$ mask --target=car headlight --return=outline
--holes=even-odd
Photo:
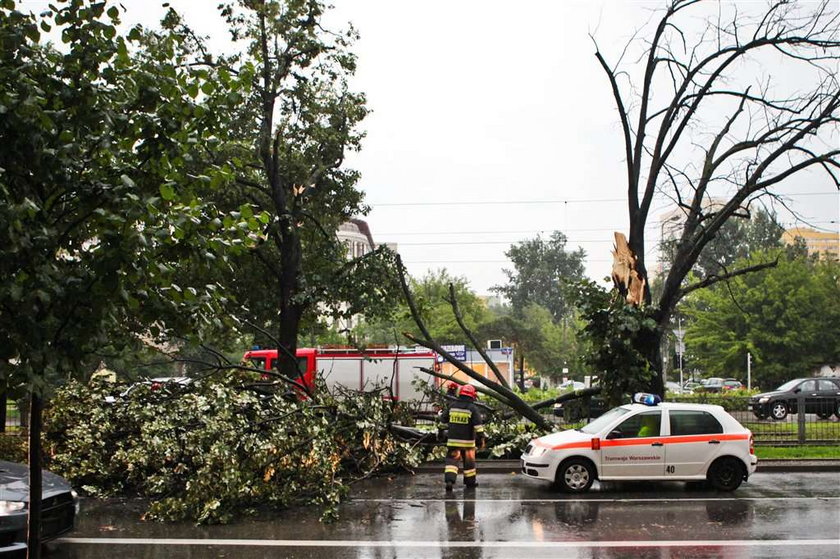
[[[543,455],[548,450],[544,447],[536,446],[532,449],[530,456],[535,457],[539,457]]]
[[[0,501],[0,516],[6,515],[26,509],[26,503],[21,501]]]
[[[761,404],[767,403],[769,401],[769,397],[762,397],[760,398],[759,398],[758,402]]]

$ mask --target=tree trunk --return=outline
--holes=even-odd
[[[29,437],[29,508],[27,534],[28,559],[39,559],[41,555],[41,539],[42,495],[43,490],[41,450],[42,412],[43,403],[42,396],[33,391],[31,395],[30,408]]]
[[[638,339],[637,349],[644,355],[655,373],[646,389],[650,393],[665,396],[662,363],[661,343],[663,332],[662,328],[658,328],[652,332],[640,336]]]

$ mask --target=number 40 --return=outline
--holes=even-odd
[[[666,466],[666,473],[672,474],[675,473],[675,466],[671,465],[670,466]]]

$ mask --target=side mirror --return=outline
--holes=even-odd
[[[618,430],[614,430],[610,432],[606,438],[608,439],[612,439],[623,438],[623,433]]]
[[[799,388],[794,389],[793,392],[795,394],[801,393],[802,389],[798,387]]]

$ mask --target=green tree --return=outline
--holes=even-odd
[[[420,279],[411,278],[409,282],[420,314],[435,339],[444,344],[462,344],[467,342],[453,314],[450,302],[450,283],[455,289],[455,294],[466,324],[471,330],[490,319],[491,314],[483,300],[471,290],[467,278],[451,276],[445,268],[429,272]],[[392,316],[382,320],[368,322],[360,327],[355,333],[361,343],[380,343],[397,344],[403,341],[402,332],[408,332],[414,335],[418,335],[418,329],[411,317],[407,304],[401,302]]]
[[[731,280],[727,284],[696,292],[684,302],[683,310],[691,319],[686,335],[686,344],[692,348],[696,365],[706,373],[719,376],[731,376],[746,381],[746,353],[751,352],[755,364],[752,371],[754,382],[765,388],[774,387],[789,379],[808,375],[817,366],[840,361],[840,338],[837,326],[840,322],[840,266],[835,262],[815,262],[806,258],[782,257],[777,267]],[[757,263],[767,256],[756,254],[751,258]]]
[[[156,335],[190,324],[196,334],[222,324],[214,305],[219,293],[218,285],[180,285],[173,281],[182,262],[223,262],[226,245],[244,242],[241,236],[230,242],[230,234],[241,230],[240,222],[204,228],[217,217],[213,208],[201,203],[195,195],[223,182],[227,173],[222,166],[210,166],[195,174],[186,168],[196,146],[215,136],[227,105],[213,103],[232,101],[223,97],[199,104],[200,92],[217,79],[208,69],[181,65],[190,47],[171,28],[150,34],[138,28],[118,37],[119,8],[102,3],[68,0],[36,16],[19,12],[13,0],[2,0],[0,9],[0,180],[0,365],[7,380],[25,386],[31,396],[29,461],[31,494],[41,494],[40,420],[43,401],[52,383],[78,375],[80,362],[120,333]],[[40,499],[32,499],[29,510],[29,554],[39,556]],[[40,31],[58,30],[63,43],[61,50],[40,43]]]
[[[571,306],[566,300],[563,288],[564,282],[576,282],[584,277],[584,264],[585,252],[581,248],[572,252],[566,251],[567,237],[559,231],[553,231],[547,240],[539,236],[513,245],[505,254],[513,262],[514,270],[503,270],[508,279],[508,284],[491,288],[496,292],[504,296],[511,304],[515,313],[521,315],[530,304],[535,303],[549,310],[554,320],[558,322],[570,315]]]
[[[753,214],[738,214],[724,224],[713,239],[706,245],[700,254],[694,268],[692,276],[694,281],[726,272],[739,260],[744,260],[757,251],[782,247],[782,236],[784,229],[777,221],[775,214],[763,209],[760,209]],[[677,245],[677,241],[666,241],[662,248],[664,255],[665,267],[669,269],[673,262]],[[653,284],[650,290],[657,292]]]
[[[345,248],[337,241],[336,232],[340,224],[357,215],[367,213],[362,192],[355,187],[360,174],[344,166],[345,154],[359,148],[362,134],[358,126],[367,113],[364,95],[351,90],[347,82],[355,71],[356,59],[350,49],[357,36],[355,30],[330,31],[324,22],[326,6],[319,0],[259,1],[243,0],[222,6],[222,15],[226,18],[235,37],[248,43],[247,55],[229,64],[238,68],[237,75],[250,75],[254,82],[238,112],[229,145],[220,153],[229,154],[237,168],[236,187],[225,195],[235,208],[246,202],[269,217],[262,232],[263,240],[253,253],[241,256],[228,282],[245,308],[240,314],[269,332],[282,349],[279,369],[289,378],[297,375],[297,363],[293,357],[302,327],[314,329],[321,314],[331,314],[333,318],[364,312],[371,315],[392,309],[397,295],[392,253],[384,248],[348,262]]]

